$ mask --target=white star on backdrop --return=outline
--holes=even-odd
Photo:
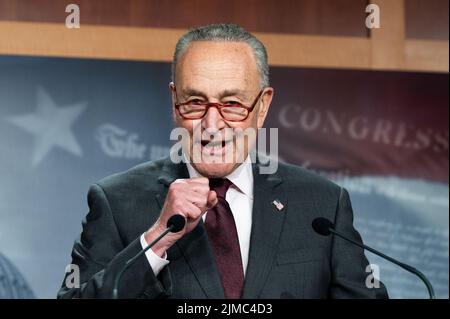
[[[47,92],[42,88],[38,87],[37,92],[37,106],[35,112],[17,116],[13,116],[6,119],[7,121],[28,132],[34,135],[35,141],[32,162],[33,166],[37,166],[54,147],[59,147],[69,152],[74,155],[81,157],[83,153],[81,148],[70,128],[83,112],[87,105],[86,101],[62,107],[58,107]]]

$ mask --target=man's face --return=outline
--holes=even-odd
[[[239,147],[242,143],[237,142],[237,135],[224,134],[228,129],[242,129],[253,128],[255,131],[263,125],[273,94],[273,88],[265,88],[254,109],[244,121],[236,122],[227,121],[220,114],[216,107],[211,107],[202,119],[196,120],[184,119],[175,108],[175,103],[181,103],[194,100],[201,102],[219,103],[223,104],[235,101],[245,106],[250,107],[261,90],[260,77],[251,47],[247,43],[239,42],[200,41],[191,43],[179,60],[176,66],[176,84],[171,86],[173,102],[173,116],[177,125],[188,130],[190,134],[191,148],[184,148],[194,168],[202,175],[208,177],[223,177],[229,174],[241,163],[238,159],[245,159],[256,141],[252,138],[245,138],[245,148]],[[194,131],[198,132],[199,129],[203,134],[200,139],[194,137]],[[226,153],[230,157],[230,152],[234,153],[231,162],[225,159]],[[202,155],[199,157],[193,156],[194,151]],[[205,132],[217,135],[205,134]]]

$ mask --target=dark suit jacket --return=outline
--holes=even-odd
[[[249,259],[242,298],[365,298],[388,297],[385,288],[369,289],[365,286],[366,276],[365,269],[368,263],[363,250],[338,238],[320,236],[313,231],[311,224],[316,217],[324,216],[334,222],[336,229],[358,242],[362,242],[360,236],[353,226],[353,214],[347,191],[327,180],[296,166],[279,163],[278,173],[270,175],[259,175],[258,164],[253,164],[254,176],[254,204]],[[142,249],[139,238],[158,218],[170,184],[175,179],[189,177],[185,164],[173,164],[169,158],[142,164],[125,172],[105,178],[90,188],[88,199],[90,210],[83,223],[83,231],[72,250],[72,263],[79,265],[81,277],[81,287],[69,289],[63,284],[58,294],[58,298],[110,298],[115,277],[125,263]],[[181,239],[167,251],[169,263],[156,277],[144,255],[124,273],[119,286],[119,298],[224,298],[224,293],[204,225],[201,221],[194,230]],[[285,205],[281,212],[271,203],[276,199]]]

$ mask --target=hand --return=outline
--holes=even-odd
[[[208,178],[200,177],[199,178],[183,179],[176,180],[170,185],[167,196],[160,215],[158,219],[152,227],[146,232],[145,237],[147,244],[151,242],[166,229],[168,219],[173,215],[178,214],[183,215],[186,219],[186,225],[184,229],[176,233],[170,233],[163,238],[151,248],[158,256],[162,257],[167,249],[171,247],[177,240],[194,229],[205,212],[217,204],[217,194],[210,190]]]

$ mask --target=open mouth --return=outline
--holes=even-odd
[[[202,140],[201,143],[202,147],[208,146],[213,147],[219,147],[217,146],[225,147],[225,146],[227,142],[222,140],[223,141],[214,141]]]
[[[202,153],[205,153],[211,155],[221,155],[225,154],[226,149],[228,145],[233,141],[231,140],[226,141],[224,140],[215,141],[205,140],[201,140],[201,145]]]

